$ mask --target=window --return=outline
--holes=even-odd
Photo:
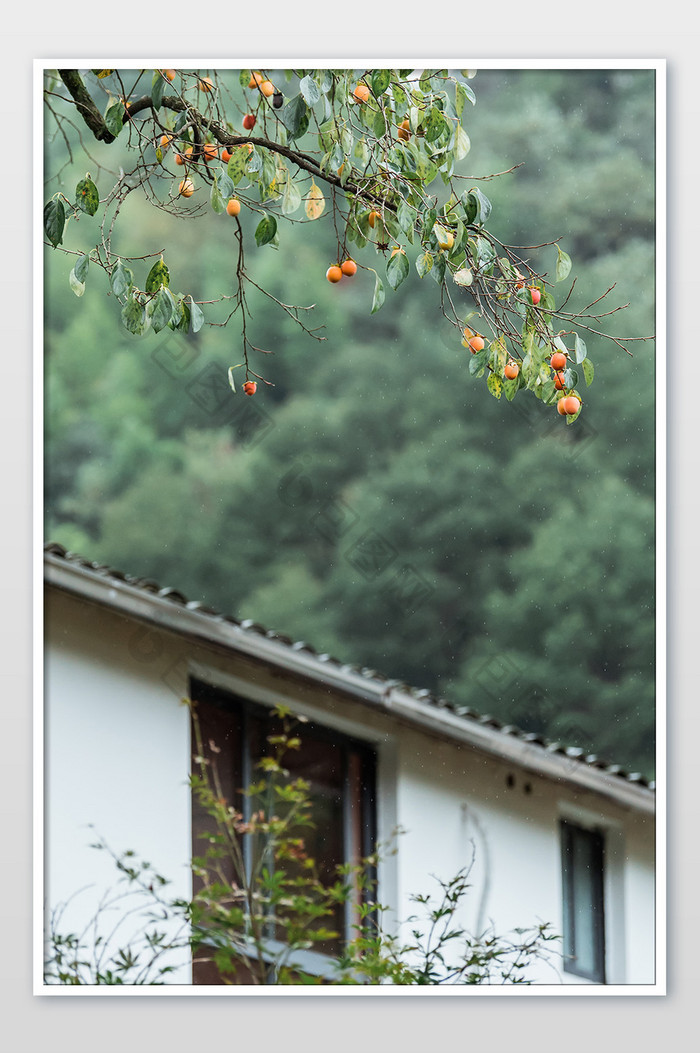
[[[365,743],[320,725],[308,722],[298,731],[301,748],[287,753],[283,762],[293,778],[301,777],[309,783],[315,826],[304,833],[305,849],[316,862],[321,879],[329,883],[336,878],[335,868],[338,864],[358,862],[375,850],[375,802],[376,756],[374,750]],[[205,752],[209,752],[209,743],[214,742],[216,767],[223,794],[228,801],[245,812],[247,799],[241,798],[240,789],[251,784],[259,775],[255,767],[266,749],[268,736],[277,732],[276,719],[272,710],[200,681],[192,680],[190,697],[195,701]],[[338,905],[334,919],[324,919],[324,923],[343,935],[337,941],[325,941],[317,949],[327,955],[336,954],[351,931],[355,916],[352,903]],[[192,855],[202,855],[202,836],[209,828],[210,820],[193,795],[192,808]],[[194,962],[193,984],[222,983],[213,966]],[[313,972],[312,959],[303,966]],[[313,955],[317,964],[321,956]]]
[[[604,838],[599,831],[582,827],[568,821],[561,821],[561,834],[563,895],[564,971],[601,984],[605,984],[604,891]]]

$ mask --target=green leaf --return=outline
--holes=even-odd
[[[435,105],[429,113],[428,118],[425,124],[425,138],[426,142],[434,142],[442,133],[445,127],[445,120],[441,111]]]
[[[334,80],[331,70],[327,69],[315,70],[315,74],[320,86],[321,91],[325,94],[329,92],[333,86]],[[293,71],[285,71],[288,81],[293,74]]]
[[[288,131],[292,138],[296,138],[300,137],[307,131],[309,123],[309,114],[306,102],[300,93],[291,99],[279,112],[279,118]]]
[[[227,172],[234,185],[238,185],[245,176],[247,172],[247,167],[251,154],[246,146],[235,147],[230,150],[231,156],[227,164]]]
[[[367,243],[367,238],[362,233],[360,229],[355,224],[349,223],[346,228],[346,237],[348,242],[356,244],[360,248],[364,248]]]
[[[492,208],[491,202],[478,187],[474,187],[462,197],[467,216],[467,222],[471,224],[483,224],[488,218],[491,212]]]
[[[219,214],[223,213],[225,209],[225,205],[219,188],[217,175],[215,173],[210,192],[210,203],[212,208],[215,213]]]
[[[416,164],[416,173],[426,186],[430,184],[437,175],[437,167],[427,155],[423,147],[415,148]]]
[[[505,278],[510,279],[514,278],[515,274],[514,270],[509,260],[505,257],[499,257],[496,262],[501,272]]]
[[[587,359],[587,349],[585,343],[578,334],[575,334],[574,341],[574,347],[576,362],[579,364],[583,362]]]
[[[471,353],[469,364],[469,371],[470,375],[479,376],[484,372],[488,358],[488,350],[485,348],[476,353]]]
[[[431,271],[431,276],[439,285],[443,283],[447,264],[446,257],[444,252],[439,252],[435,258],[433,267]]]
[[[385,299],[385,293],[383,284],[378,274],[375,271],[375,284],[372,305],[370,313],[373,314],[379,310],[383,304]]]
[[[291,175],[288,175],[285,185],[282,201],[282,214],[289,215],[295,212],[299,207],[301,203],[301,193],[291,177]]]
[[[161,71],[155,70],[152,78],[151,97],[154,109],[157,110],[161,107],[166,80],[160,72]]]
[[[393,212],[386,210],[383,217],[385,227],[391,238],[399,242],[403,233],[397,218]]]
[[[167,326],[170,321],[173,314],[174,303],[172,297],[167,288],[161,287],[155,294],[149,302],[146,309],[154,332],[158,332]]]
[[[470,101],[473,106],[476,102],[476,96],[470,86],[457,82],[455,86],[455,108],[457,116],[461,117],[464,107],[466,101]]]
[[[503,386],[503,392],[506,398],[509,402],[513,400],[520,385],[520,376],[516,377],[516,378],[504,381]]]
[[[187,298],[188,302],[187,307],[190,317],[190,332],[196,333],[201,329],[204,322],[204,314],[199,306],[190,295]]]
[[[507,359],[507,349],[505,340],[502,336],[490,343],[489,352],[492,365],[497,374],[501,376],[505,367]]]
[[[414,208],[408,205],[406,201],[402,199],[397,211],[397,218],[398,224],[401,230],[412,237],[416,213]]]
[[[248,158],[246,164],[246,174],[258,173],[262,171],[263,163],[263,157],[261,151],[255,146],[252,151],[248,154]]]
[[[89,257],[86,253],[79,257],[74,266],[73,270],[78,281],[85,282],[89,267]]]
[[[118,97],[111,97],[105,111],[104,120],[106,126],[113,136],[118,136],[124,125],[125,105]]]
[[[396,290],[409,274],[409,263],[407,255],[404,251],[400,251],[393,254],[387,264],[387,279],[392,288]]]
[[[424,214],[422,218],[422,223],[421,227],[422,231],[422,236],[424,239],[432,237],[433,229],[437,218],[437,213],[435,208],[429,208]]]
[[[529,327],[526,326],[523,328],[522,343],[523,354],[528,354],[532,352],[535,342],[535,332]]]
[[[301,94],[308,105],[312,106],[321,99],[322,93],[319,86],[311,75],[307,75],[302,78],[299,85]]]
[[[564,280],[568,275],[571,269],[572,263],[569,255],[565,252],[557,245],[557,253],[558,253],[556,266],[555,281],[558,282]]]
[[[417,272],[420,278],[422,278],[433,268],[433,257],[431,253],[427,251],[417,257],[415,264]]]
[[[76,187],[75,198],[75,205],[91,216],[95,214],[99,206],[99,194],[96,186],[88,174],[84,179],[79,181]]]
[[[381,111],[377,111],[373,118],[372,127],[376,138],[380,139],[387,133],[387,124],[384,115]]]
[[[221,167],[216,176],[218,184],[218,188],[221,196],[226,202],[231,197],[235,196],[235,187],[233,182],[229,176],[227,170]]]
[[[590,386],[594,377],[594,366],[590,359],[586,358],[581,363],[583,375],[587,386]]]
[[[376,70],[372,73],[371,84],[372,92],[377,98],[383,94],[389,86],[391,79],[391,72],[388,70]]]
[[[431,82],[431,78],[434,74],[435,71],[425,70],[421,75],[419,82],[419,86],[422,92],[426,93],[430,92],[432,87]]]
[[[169,271],[162,258],[155,262],[151,268],[146,279],[145,287],[145,291],[150,294],[154,293],[163,286],[168,286],[170,281]]]
[[[65,225],[65,210],[62,201],[57,198],[53,198],[45,205],[43,215],[44,229],[48,239],[54,248],[61,244]]]
[[[318,127],[319,135],[319,147],[326,152],[330,150],[334,143],[338,141],[338,121],[333,115],[328,119],[323,121]]]
[[[124,267],[120,259],[118,260],[111,273],[110,278],[111,289],[115,296],[120,297],[126,293],[132,283],[132,273],[129,269]]]
[[[170,329],[186,332],[189,330],[190,314],[182,298],[178,298],[169,325]]]
[[[355,144],[353,155],[361,161],[362,166],[366,165],[370,156],[369,149],[364,138],[360,138]]]
[[[408,99],[406,94],[402,87],[395,82],[392,86],[392,94],[395,105],[395,113],[397,117],[403,117],[408,106]]]
[[[146,330],[147,324],[145,310],[135,296],[131,295],[126,301],[122,309],[121,315],[122,321],[126,329],[134,335],[141,335]]]
[[[263,216],[255,231],[255,237],[256,243],[259,247],[269,243],[274,239],[277,231],[277,222],[275,216],[268,213]]]
[[[540,392],[539,392],[541,400],[547,404],[550,404],[556,401],[558,393],[553,380],[548,379],[540,385]]]
[[[333,170],[336,175],[338,171],[345,162],[343,150],[340,143],[334,143],[329,158],[328,167]]]
[[[69,278],[69,284],[71,289],[77,297],[81,297],[83,295],[85,288],[85,284],[76,275],[75,268],[73,268],[70,273]]]
[[[276,178],[277,172],[275,161],[272,155],[266,151],[263,155],[263,160],[261,174],[261,182],[264,188],[268,189]]]
[[[401,142],[394,147],[391,152],[392,157],[397,161],[399,171],[403,173],[407,179],[414,183],[419,182],[416,170],[417,161],[415,153],[410,144]],[[412,200],[414,195],[411,195]]]
[[[455,137],[453,149],[454,158],[458,161],[463,159],[469,152],[471,145],[470,138],[462,126],[458,124],[455,129]]]

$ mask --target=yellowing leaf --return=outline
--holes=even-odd
[[[495,398],[500,399],[503,386],[502,380],[493,373],[490,373],[487,382],[488,389]]]
[[[507,350],[504,338],[501,336],[497,340],[492,342],[490,346],[490,352],[493,366],[498,376],[502,376],[506,364],[507,356]]]
[[[453,277],[453,281],[460,286],[467,287],[471,285],[473,281],[473,272],[467,267],[463,267],[454,273]]]
[[[312,180],[312,185],[305,199],[305,211],[307,216],[311,221],[319,218],[323,212],[325,207],[325,199],[322,191]]]

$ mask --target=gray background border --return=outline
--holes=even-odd
[[[700,243],[696,202],[698,121],[696,58],[698,40],[687,5],[672,1],[659,12],[632,16],[596,0],[584,7],[503,2],[493,7],[447,3],[428,9],[422,26],[417,8],[395,5],[317,9],[268,2],[263,17],[239,7],[206,9],[200,33],[191,5],[170,4],[168,8],[47,8],[17,11],[6,23],[3,89],[5,141],[3,183],[4,400],[0,449],[6,498],[2,529],[6,555],[0,612],[3,686],[2,842],[0,866],[3,953],[0,959],[0,999],[4,1033],[15,1053],[165,1050],[182,1053],[198,1047],[344,1053],[357,1048],[417,1051],[443,1044],[540,1053],[618,1048],[647,1053],[693,1032],[700,967],[696,948],[700,907],[697,895],[700,818],[694,764],[700,732],[694,685],[694,599],[698,576],[692,522],[698,512],[694,392],[689,357],[694,353],[692,312],[697,295],[693,245]],[[56,55],[193,56],[227,59],[218,45],[222,38],[238,59],[248,54],[317,56],[320,64],[339,51],[368,58],[464,53],[505,58],[665,58],[668,62],[668,357],[671,397],[668,422],[668,773],[668,993],[667,997],[356,998],[206,998],[39,998],[32,996],[31,552],[32,106],[33,59]]]

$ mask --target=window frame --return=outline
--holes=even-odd
[[[606,832],[598,826],[588,826],[569,818],[561,818],[560,822],[563,940],[563,966],[564,972],[601,985],[606,985]],[[593,846],[594,860],[592,878],[592,888],[594,907],[591,919],[595,964],[592,970],[585,969],[578,965],[575,956],[575,927],[574,867],[571,865],[574,843],[576,837],[584,838]]]
[[[360,806],[360,833],[359,856],[364,859],[376,850],[378,833],[377,801],[379,756],[374,743],[346,731],[338,730],[331,724],[323,724],[315,717],[304,724],[301,734],[318,742],[327,742],[340,749],[343,767],[342,776],[343,863],[352,855],[351,811],[353,803],[350,779],[349,759],[351,752],[359,756],[361,768],[358,802]],[[231,715],[234,732],[240,735],[237,760],[243,786],[251,785],[255,761],[252,755],[251,721],[256,720],[267,722],[272,718],[274,707],[242,693],[242,687],[225,686],[191,672],[189,679],[190,698],[201,701]],[[288,958],[287,963],[309,973],[330,979],[335,975],[335,958],[332,954],[313,950],[298,950]],[[353,935],[352,927],[356,920],[353,910],[353,903],[349,900],[345,905],[342,939],[344,945]],[[264,957],[272,963],[283,946],[277,939],[268,940],[269,954]],[[197,854],[193,814],[190,832],[193,856]],[[377,880],[376,868],[368,872],[371,883]],[[249,847],[244,839],[244,859],[248,860]],[[244,797],[244,813],[250,802]],[[194,757],[194,741],[190,753]],[[192,770],[196,770],[191,758]]]

